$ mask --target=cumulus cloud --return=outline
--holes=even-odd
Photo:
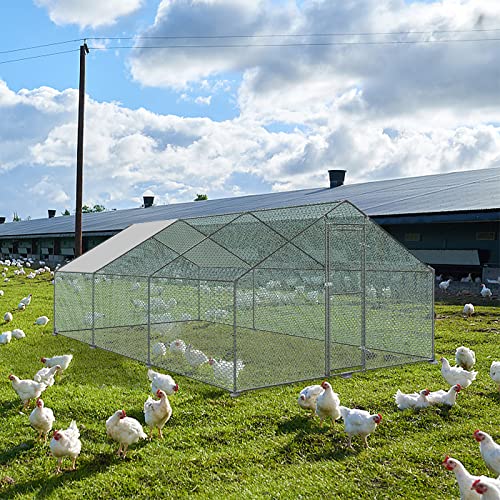
[[[95,27],[115,24],[118,18],[128,15],[139,9],[144,0],[88,0],[84,1],[78,0],[34,0],[35,5],[47,9],[50,18],[56,25],[77,24],[81,28],[90,27],[95,28]]]

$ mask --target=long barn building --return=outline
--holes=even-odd
[[[158,206],[147,204],[140,208],[83,214],[83,240],[84,250],[90,249],[134,223],[229,213],[251,210],[292,206],[346,199],[361,209],[424,262],[434,267],[437,271],[449,274],[471,272],[484,278],[497,279],[500,274],[500,168],[486,169],[353,184],[344,184],[344,170],[329,170],[330,186],[326,187]],[[74,254],[74,215],[0,224],[0,252],[3,257],[24,257],[43,260],[53,264],[72,258]]]

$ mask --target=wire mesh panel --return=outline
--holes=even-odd
[[[82,273],[57,271],[55,285],[55,322],[57,331],[87,343],[236,392],[267,386],[322,377],[341,372],[387,366],[433,358],[433,272],[350,203],[345,201],[169,221],[134,232],[134,226],[127,229],[127,238],[136,236],[128,250],[116,258],[116,245],[103,254],[103,264],[99,268],[97,252],[88,261],[95,267]]]

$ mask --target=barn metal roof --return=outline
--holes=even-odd
[[[443,215],[458,212],[470,212],[500,210],[500,168],[485,169],[379,181],[355,184],[347,184],[334,188],[321,188],[262,194],[185,203],[84,214],[82,220],[83,232],[87,234],[113,234],[124,229],[132,224],[152,221],[195,217],[246,211],[267,208],[274,208],[328,202],[340,199],[348,200],[371,217],[388,217],[433,214]],[[49,219],[38,219],[0,225],[0,238],[42,236],[69,236],[74,234],[74,216],[62,216]]]

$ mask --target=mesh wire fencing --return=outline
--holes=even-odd
[[[238,393],[242,391],[356,371],[433,359],[433,272],[348,201],[177,220],[125,253],[120,254],[85,272],[68,272],[63,268],[55,275],[55,328],[58,333],[113,352]]]

